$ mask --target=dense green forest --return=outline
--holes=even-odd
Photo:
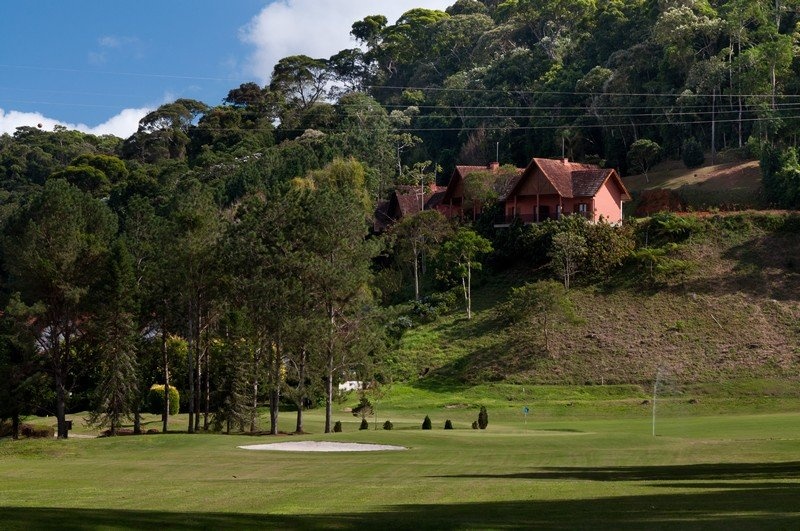
[[[126,421],[152,406],[168,415],[170,394],[149,389],[156,383],[180,390],[180,407],[191,414],[188,429],[252,429],[253,408],[268,402],[275,432],[280,403],[295,404],[299,432],[304,407],[327,407],[327,432],[337,383],[347,379],[390,381],[394,376],[384,361],[411,320],[394,304],[422,297],[419,280],[441,302],[463,294],[469,308],[468,277],[483,264],[499,270],[520,262],[546,267],[568,286],[577,260],[587,281],[606,276],[628,259],[641,265],[642,283],[655,284],[658,275],[682,270],[681,260],[668,258],[670,246],[691,228],[671,216],[633,227],[588,226],[577,222],[494,231],[489,218],[457,228],[430,212],[424,222],[411,218],[381,236],[370,233],[373,210],[397,185],[447,180],[455,164],[527,164],[531,157],[564,156],[629,172],[643,167],[634,147],[655,144],[660,157],[727,150],[762,159],[765,193],[773,204],[792,208],[800,205],[800,166],[796,152],[800,61],[795,60],[800,2],[791,0],[727,1],[685,0],[457,0],[446,12],[414,8],[392,23],[379,14],[354,22],[351,33],[363,47],[340,51],[331,58],[287,57],[277,62],[267,87],[250,82],[232,89],[219,105],[181,98],[146,115],[131,138],[97,137],[57,127],[53,132],[27,126],[0,138],[0,222],[2,226],[2,348],[0,352],[0,419],[41,412],[57,415],[59,437],[67,437],[66,411],[92,411],[94,421],[114,432]],[[517,295],[556,303],[564,296],[550,284]]]

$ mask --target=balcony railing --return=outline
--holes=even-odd
[[[511,225],[512,223],[519,222],[526,224],[541,222],[548,220],[557,220],[561,217],[574,215],[583,217],[589,220],[593,219],[592,212],[575,212],[573,213],[562,213],[559,217],[559,213],[540,214],[537,222],[535,214],[522,214],[504,215],[498,216],[495,220],[495,226]]]

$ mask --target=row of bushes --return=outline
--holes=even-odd
[[[55,434],[55,429],[51,427],[36,426],[22,422],[20,425],[20,436],[27,438],[53,438]],[[13,435],[13,427],[11,421],[2,421],[0,424],[0,437],[9,437]]]
[[[485,429],[488,425],[488,413],[485,406],[481,406],[477,420],[472,423],[472,429]],[[429,416],[426,415],[421,426],[423,430],[432,430],[432,422]],[[359,430],[369,430],[369,424],[366,418],[362,418]],[[446,419],[444,426],[445,431],[454,429],[451,419]],[[393,430],[393,424],[390,420],[386,420],[383,425],[383,430]],[[334,432],[341,432],[342,428],[341,421],[337,421],[334,426]]]

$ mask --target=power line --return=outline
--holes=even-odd
[[[501,94],[557,95],[586,96],[610,96],[629,97],[633,96],[640,97],[703,97],[737,97],[772,98],[773,94],[726,94],[722,95],[718,93],[654,93],[646,92],[642,93],[628,92],[592,92],[570,91],[546,91],[510,89],[493,89],[481,88],[475,89],[440,87],[413,87],[391,86],[368,86],[367,88],[375,90],[381,89],[392,90],[414,90],[438,92],[490,93]],[[800,98],[800,95],[785,95],[775,94],[774,97],[789,97]]]
[[[195,76],[168,74],[133,72],[94,70],[68,68],[48,67],[24,65],[0,64],[0,68],[20,69],[44,71],[64,72],[86,74],[94,74],[156,78],[208,81],[225,82],[232,81],[232,78],[227,78],[203,76]]]

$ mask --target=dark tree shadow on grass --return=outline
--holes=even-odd
[[[549,467],[537,468],[530,471],[510,474],[483,474],[448,476],[447,477],[502,479],[559,480],[622,481],[658,481],[707,480],[733,481],[778,480],[800,480],[800,462],[776,462],[772,463],[723,463],[631,467],[595,467],[591,468],[575,467]],[[682,483],[674,483],[675,487]],[[800,489],[800,484],[794,486]],[[800,502],[797,507],[800,511]]]
[[[280,515],[206,513],[196,512],[188,513],[128,510],[10,507],[0,508],[0,526],[4,529],[261,529],[415,529],[455,530],[460,529],[722,529],[729,531],[740,529],[797,529],[800,524],[800,485],[786,485],[742,488],[707,492],[608,497],[596,499],[564,500],[532,500],[454,504],[425,504],[382,507],[373,512],[322,515],[308,514],[286,516]]]

